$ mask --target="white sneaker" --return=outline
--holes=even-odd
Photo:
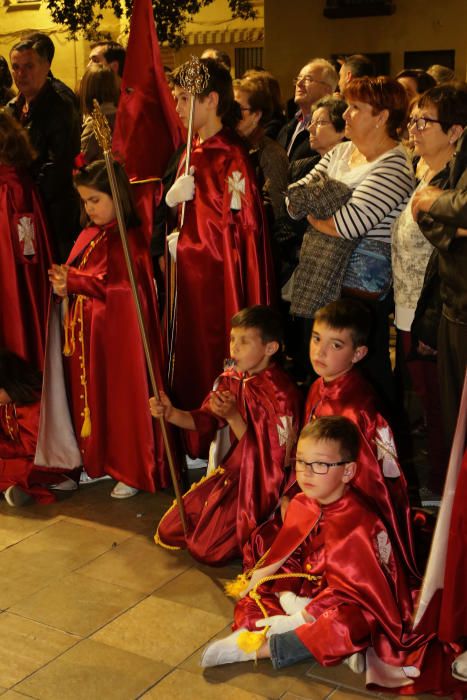
[[[187,469],[191,470],[192,469],[198,469],[207,468],[208,462],[207,460],[199,458],[192,458],[187,455],[185,455],[187,467]]]
[[[95,478],[90,477],[84,469],[83,469],[80,475],[80,479],[79,481],[80,485],[85,485],[98,482],[99,481],[106,479],[111,479],[112,477],[110,475],[106,474],[102,476]]]
[[[68,492],[78,490],[78,484],[72,479],[64,475],[60,475],[63,480],[55,484],[48,486],[51,490],[60,491],[64,491]]]
[[[111,492],[111,497],[119,499],[124,499],[129,498],[137,494],[139,490],[135,488],[125,484],[124,482],[119,481],[115,486]]]
[[[210,644],[203,652],[200,662],[200,667],[211,667],[220,665],[251,660],[256,660],[256,652],[246,652],[239,648],[237,644],[237,638],[246,629],[239,629],[227,637]]]
[[[30,495],[23,491],[20,487],[16,485],[12,485],[4,491],[4,496],[5,500],[9,506],[14,507],[19,507],[30,503],[33,499]]]
[[[349,667],[352,672],[359,674],[364,672],[366,668],[365,657],[363,653],[355,653],[350,656],[344,659],[343,663]]]

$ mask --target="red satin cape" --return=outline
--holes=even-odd
[[[186,547],[197,560],[214,565],[220,565],[241,554],[243,544],[257,524],[265,520],[275,508],[286,479],[284,468],[300,423],[301,400],[298,390],[283,370],[274,364],[256,375],[245,376],[234,370],[229,370],[220,376],[217,390],[230,391],[236,396],[238,409],[247,424],[247,430],[240,441],[233,439],[232,446],[218,470],[194,486],[184,497],[188,526],[188,537],[184,538],[177,509],[172,507],[161,519],[155,539],[163,545]],[[192,412],[198,430],[213,437],[217,428],[221,428],[225,423],[211,414],[208,407],[209,395],[200,410]],[[287,425],[287,436],[283,431]]]
[[[388,425],[377,409],[374,391],[357,370],[353,370],[327,384],[321,377],[315,381],[309,391],[305,408],[305,424],[315,418],[331,415],[341,415],[350,419],[360,429],[361,445],[358,461],[358,471],[352,482],[353,488],[361,494],[378,513],[389,529],[393,540],[398,547],[401,558],[406,564],[417,581],[419,576],[415,560],[413,538],[407,489],[405,478],[401,470],[398,477],[385,477],[380,462],[377,457],[378,450],[375,440],[378,431],[387,431],[387,435],[392,439],[392,434]],[[244,568],[249,569],[265,553],[282,525],[281,515],[279,511],[268,522],[258,528],[244,548]],[[287,495],[291,497],[299,492],[299,487],[295,482],[287,491]]]
[[[43,368],[48,303],[50,290],[47,273],[51,263],[51,248],[44,214],[35,185],[28,174],[6,165],[0,164],[0,346],[6,347],[39,369]],[[34,228],[34,255],[23,255],[24,245],[19,239],[18,223],[23,216],[31,220]]]
[[[387,536],[386,526],[361,497],[350,487],[341,499],[331,504],[321,506],[301,493],[292,499],[286,514],[285,522],[261,566],[266,567],[287,557],[287,561],[276,573],[303,572],[321,577],[316,583],[303,582],[297,590],[296,579],[267,583],[259,587],[262,603],[269,615],[282,614],[275,590],[294,590],[301,595],[314,598],[305,608],[317,621],[296,628],[296,634],[322,666],[335,665],[351,654],[371,647],[382,661],[395,667],[416,666],[422,673],[412,684],[399,688],[397,692],[408,695],[429,691],[448,694],[467,686],[454,680],[450,673],[450,664],[461,649],[456,645],[442,645],[434,636],[411,632],[414,592],[409,587],[405,569]],[[235,609],[234,627],[255,629],[255,621],[264,617],[257,604],[247,596],[238,602]]]
[[[17,485],[25,492],[32,496],[38,503],[50,503],[55,501],[54,495],[42,484],[55,482],[61,479],[50,469],[43,471],[39,468],[34,466],[34,462],[39,422],[40,400],[31,404],[20,406],[13,403],[0,406],[0,492],[5,491],[9,486]]]
[[[257,304],[269,304],[272,298],[273,266],[260,197],[247,151],[237,135],[225,128],[204,142],[195,142],[190,161],[195,170],[195,182],[196,188],[194,200],[186,203],[185,218],[178,242],[177,253],[177,302],[173,387],[174,403],[185,410],[193,410],[199,406],[210,389],[229,352],[230,323],[233,315],[242,308]],[[241,197],[241,210],[235,212],[231,207],[232,194],[229,190],[229,180],[235,171],[240,172],[244,185],[244,193]]]
[[[92,429],[90,437],[79,438],[83,419],[83,393],[80,381],[80,347],[77,339],[75,354],[64,359],[67,367],[73,420],[85,468],[90,476],[97,477],[107,473],[133,487],[150,492],[169,485],[169,477],[159,425],[151,418],[148,407],[149,388],[144,353],[121,242],[115,223],[102,229],[92,226],[81,233],[69,256],[68,292],[85,295],[83,307],[85,363]],[[148,248],[139,228],[128,231],[128,240],[134,264],[136,280],[153,357],[156,380],[161,387],[163,359],[155,290]],[[92,251],[83,269],[76,268],[92,244],[105,229],[105,235]]]

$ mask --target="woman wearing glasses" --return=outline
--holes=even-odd
[[[406,207],[393,225],[392,249],[395,307],[395,323],[398,333],[398,362],[406,364],[413,388],[421,399],[425,412],[428,430],[429,453],[432,472],[427,487],[439,495],[442,488],[447,456],[440,433],[442,424],[439,401],[439,393],[436,372],[436,350],[418,340],[417,354],[411,352],[411,328],[429,260],[434,248],[421,232],[412,215],[412,196]],[[467,124],[467,92],[452,85],[445,85],[432,88],[419,97],[413,106],[408,125],[410,142],[414,149],[414,154],[420,158],[417,169],[418,184],[414,193],[422,191],[428,184],[446,185],[448,164],[454,154],[457,142]]]

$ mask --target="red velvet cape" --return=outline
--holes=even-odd
[[[46,223],[41,203],[33,181],[26,172],[21,172],[12,167],[0,164],[0,346],[6,347],[39,369],[43,369],[47,312],[50,289],[47,274],[51,261],[51,251]],[[30,221],[34,229],[33,254],[24,254],[24,241],[20,241],[21,221],[25,219]]]
[[[278,573],[302,572],[322,577],[318,582],[303,582],[297,593],[314,598],[305,608],[316,620],[296,628],[296,634],[322,666],[335,665],[351,654],[371,648],[380,660],[395,667],[414,666],[421,671],[420,677],[397,691],[403,694],[412,694],[425,691],[450,692],[466,685],[455,681],[450,674],[450,664],[460,650],[457,646],[443,645],[436,640],[435,635],[414,634],[411,630],[414,592],[409,589],[405,569],[392,545],[384,523],[351,486],[337,502],[322,506],[302,493],[293,498],[286,513],[284,524],[261,565],[261,569],[288,558]],[[260,585],[261,600],[269,615],[281,614],[274,590],[297,590],[296,579],[289,578]],[[235,627],[255,628],[255,621],[263,617],[259,607],[247,596],[237,603],[235,613]]]
[[[233,392],[237,399],[237,407],[247,424],[247,431],[239,442],[233,438],[231,447],[221,464],[221,468],[195,485],[184,497],[188,526],[188,537],[184,538],[177,509],[172,507],[162,518],[156,536],[156,541],[169,546],[186,547],[197,560],[214,565],[220,565],[241,554],[242,546],[254,528],[268,517],[276,506],[286,478],[284,470],[300,424],[300,394],[284,370],[273,364],[256,375],[245,376],[234,370],[225,371],[219,378],[217,390]],[[214,438],[215,430],[227,425],[208,410],[209,395],[200,410],[191,412],[198,430]]]
[[[68,369],[71,405],[75,430],[83,457],[83,464],[90,476],[97,477],[107,473],[129,485],[149,492],[168,486],[169,478],[159,426],[151,418],[148,407],[149,388],[144,354],[120,236],[114,223],[106,227],[106,234],[91,253],[83,269],[76,269],[93,240],[99,236],[103,229],[93,226],[81,232],[67,262],[70,266],[67,285],[70,295],[81,294],[86,295],[83,306],[85,358],[92,428],[90,438],[80,438],[83,403],[79,361],[80,347],[77,339],[75,354],[65,359]],[[154,282],[147,244],[138,228],[128,231],[128,239],[134,263],[136,279],[152,352],[157,382],[161,387],[162,350]]]
[[[222,130],[202,143],[195,143],[191,156],[196,188],[194,200],[186,204],[185,221],[178,240],[177,257],[177,301],[173,388],[174,403],[182,409],[192,410],[198,407],[210,389],[225,358],[229,356],[230,321],[233,315],[242,308],[253,305],[270,303],[272,284],[272,262],[260,197],[247,151],[237,135],[227,129]],[[229,190],[229,180],[236,170],[242,176],[245,190],[241,197],[241,209],[235,212],[231,207],[232,194]]]

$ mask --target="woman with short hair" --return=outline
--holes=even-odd
[[[457,144],[467,123],[467,92],[452,85],[446,84],[432,88],[419,97],[414,104],[408,124],[408,129],[415,155],[420,157],[418,171],[420,178],[416,188],[403,211],[394,223],[392,231],[392,261],[394,284],[395,312],[395,324],[398,336],[398,363],[406,366],[413,389],[421,400],[427,421],[429,454],[431,470],[427,483],[421,485],[436,494],[440,494],[443,486],[447,455],[442,442],[439,391],[436,373],[436,353],[424,343],[419,342],[416,352],[412,352],[411,329],[429,261],[434,249],[432,245],[422,233],[412,214],[412,203],[414,195],[421,191],[434,181],[439,186],[447,184],[447,167],[455,152]]]

